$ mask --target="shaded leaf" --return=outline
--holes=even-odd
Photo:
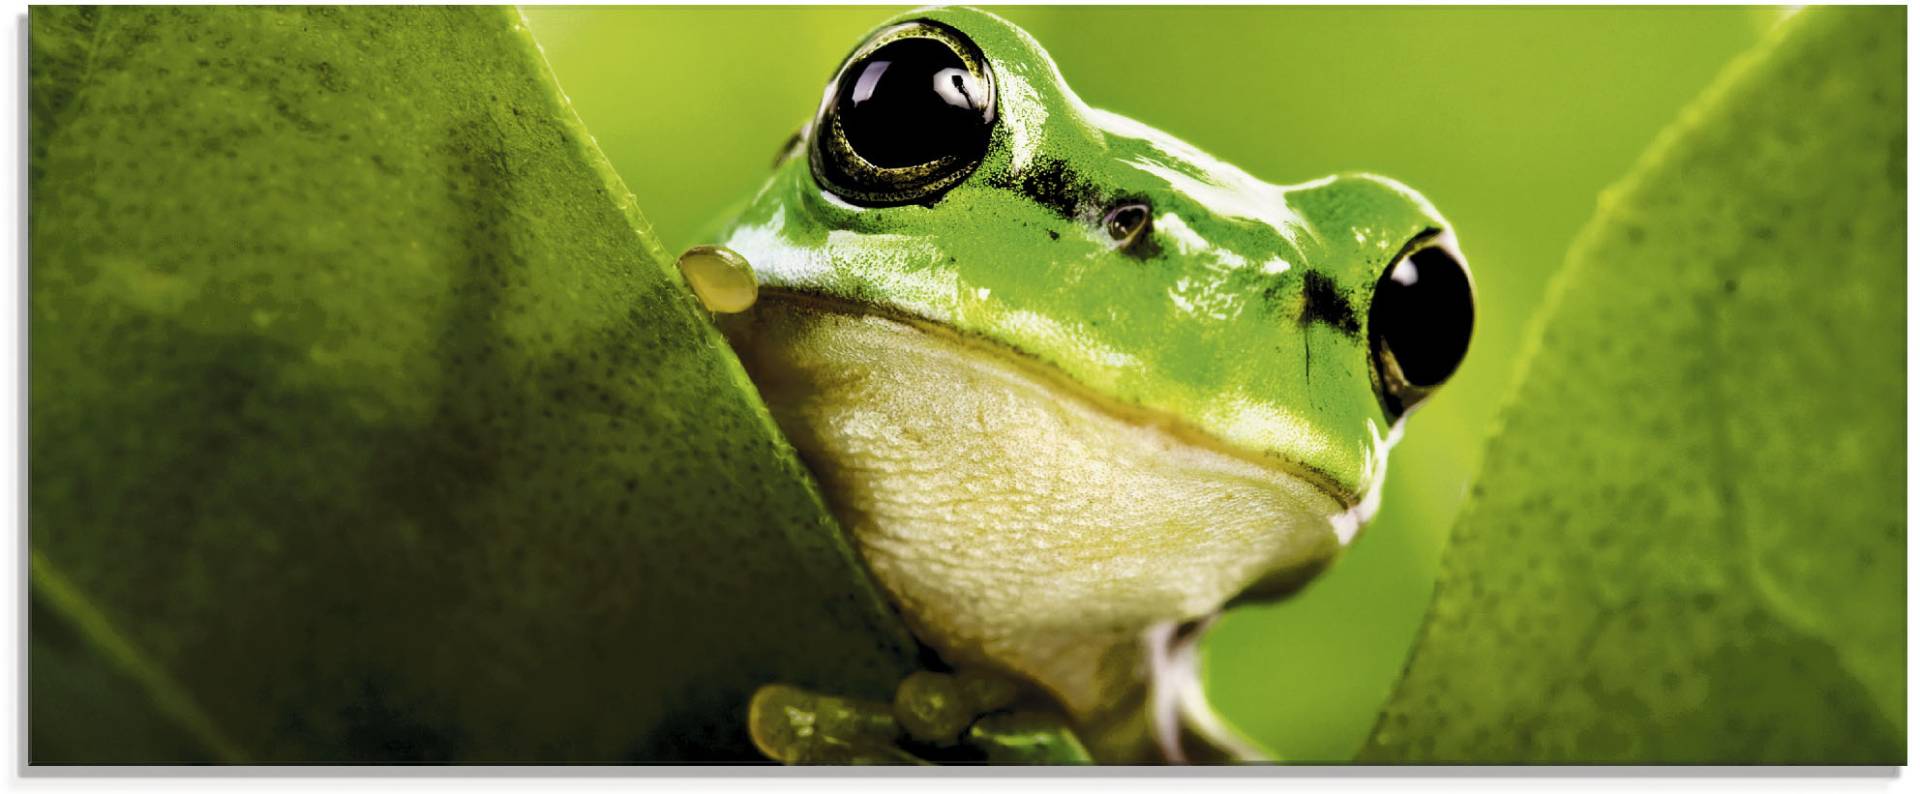
[[[1821,8],[1800,13],[1727,73],[1649,152],[1630,177],[1609,192],[1573,252],[1449,550],[1433,609],[1406,673],[1362,756],[1368,761],[1487,762],[1904,763],[1905,738],[1905,67],[1904,8]]]
[[[30,537],[33,586],[32,761],[541,762],[749,758],[743,711],[752,688],[775,679],[858,697],[884,697],[912,662],[912,643],[871,588],[788,447],[555,86],[516,12],[483,8],[35,8],[30,16]]]

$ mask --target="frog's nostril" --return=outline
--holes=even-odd
[[[1405,414],[1449,378],[1463,361],[1472,335],[1475,313],[1474,293],[1468,269],[1444,236],[1435,236],[1394,261],[1378,281],[1368,317],[1376,387],[1386,413],[1393,419]]]
[[[1110,237],[1121,247],[1126,247],[1147,231],[1150,225],[1151,211],[1147,204],[1139,202],[1130,202],[1117,205],[1107,213],[1104,219],[1104,226]]]

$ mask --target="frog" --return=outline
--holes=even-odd
[[[767,682],[749,704],[754,744],[771,759],[791,763],[1041,762],[1194,763],[1272,760],[1213,711],[1199,680],[1197,644],[1223,609],[1295,595],[1348,550],[1380,506],[1389,453],[1411,415],[1458,371],[1472,337],[1476,290],[1452,227],[1423,195],[1388,177],[1350,172],[1285,186],[1266,182],[1163,131],[1083,102],[1033,36],[988,11],[949,6],[901,13],[868,33],[832,73],[814,114],[780,150],[765,184],[680,259],[681,269],[810,472],[859,559],[926,652],[888,704]]]

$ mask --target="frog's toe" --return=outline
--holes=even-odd
[[[1090,755],[1076,737],[1064,715],[1053,709],[1036,709],[1020,706],[1024,689],[1011,679],[985,672],[966,670],[951,674],[920,671],[907,676],[896,690],[892,711],[901,727],[915,742],[942,750],[964,745],[959,755],[992,764],[1092,763]]]
[[[769,758],[785,764],[914,764],[923,762],[898,747],[900,728],[887,704],[820,694],[784,684],[761,686],[749,703],[749,732],[756,747]]]
[[[989,674],[966,672],[952,674],[918,671],[911,674],[897,687],[893,704],[893,714],[903,729],[916,741],[937,747],[951,747],[958,743],[969,726],[985,714],[1005,708],[1017,700],[1019,687],[1010,680]]]
[[[1017,711],[988,715],[975,722],[968,730],[967,743],[983,753],[988,764],[1044,765],[1049,764],[1093,764],[1095,759],[1077,738],[1064,716],[1056,712]]]

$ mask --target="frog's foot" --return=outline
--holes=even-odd
[[[969,727],[965,744],[984,754],[983,763],[1001,765],[1044,765],[1093,764],[1094,759],[1072,730],[1064,715],[1054,711],[1015,711],[986,715]]]
[[[914,742],[936,748],[955,748],[973,754],[976,760],[991,764],[1053,764],[1092,763],[1092,759],[1061,712],[1051,708],[1021,707],[1022,687],[1011,680],[999,676],[971,671],[948,674],[920,671],[909,675],[898,687],[892,707],[897,721]]]
[[[1009,764],[1090,763],[1091,759],[1061,714],[1050,709],[1020,708],[1021,687],[1003,678],[971,673],[947,674],[922,671],[907,676],[889,703],[825,695],[786,685],[767,685],[756,692],[750,704],[749,727],[756,746],[771,759],[790,764],[907,764],[935,762]]]
[[[821,694],[786,685],[761,686],[749,703],[749,730],[755,746],[767,757],[785,764],[905,764],[924,763],[900,746],[901,731],[888,704]]]

